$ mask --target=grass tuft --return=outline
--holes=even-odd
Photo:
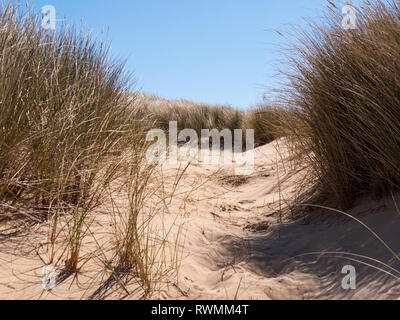
[[[397,1],[385,2],[378,0],[368,2],[357,10],[357,28],[353,30],[344,30],[341,25],[342,16],[340,10],[331,7],[323,24],[311,25],[310,30],[299,31],[290,59],[291,70],[286,73],[289,83],[283,102],[293,108],[294,119],[287,128],[298,149],[304,152],[305,158],[312,168],[326,195],[332,197],[344,208],[350,207],[357,198],[367,193],[383,194],[400,187],[400,83],[398,77],[400,70],[400,7]]]

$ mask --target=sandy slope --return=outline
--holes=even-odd
[[[177,282],[172,280],[162,289],[159,297],[165,299],[397,299],[400,294],[399,274],[392,270],[393,276],[344,257],[340,252],[362,255],[377,259],[400,270],[400,265],[384,246],[361,225],[353,220],[340,218],[338,213],[318,210],[312,214],[319,219],[303,219],[293,220],[279,216],[279,207],[285,203],[279,200],[292,198],[296,193],[294,181],[302,178],[303,172],[293,173],[287,161],[281,161],[283,155],[276,153],[276,142],[255,150],[256,168],[254,174],[244,180],[230,176],[230,167],[212,167],[197,165],[190,167],[183,177],[175,200],[163,218],[167,224],[173,222],[184,227],[185,243]],[[89,262],[78,278],[62,273],[58,274],[58,286],[51,292],[43,291],[41,285],[43,263],[38,256],[37,244],[45,240],[41,225],[24,238],[0,236],[0,298],[97,299],[140,298],[135,285],[128,285],[128,295],[116,284],[112,282],[110,275],[102,270],[101,263]],[[376,231],[394,251],[400,252],[400,217],[395,211],[392,199],[374,200],[364,199],[351,213]],[[342,266],[352,264],[357,270],[357,289],[348,291],[342,289]],[[98,213],[94,227],[102,233],[102,243],[109,243],[107,210]],[[378,266],[377,262],[353,256],[353,258]],[[334,254],[299,255],[314,252],[338,252]],[[166,166],[165,170],[172,172],[177,169],[172,166]],[[384,271],[389,268],[379,265]]]
[[[278,299],[398,299],[400,292],[400,283],[396,278],[360,263],[343,258],[342,254],[313,255],[294,258],[299,255],[315,252],[343,252],[364,255],[390,264],[399,269],[400,265],[379,241],[357,222],[342,218],[339,214],[333,212],[318,210],[312,214],[319,218],[310,220],[301,218],[294,222],[287,217],[280,218],[276,211],[279,207],[279,190],[277,183],[279,174],[281,197],[290,199],[295,194],[294,181],[303,177],[301,172],[294,175],[287,164],[280,162],[281,156],[276,153],[276,143],[256,149],[256,172],[238,187],[219,183],[210,183],[204,192],[204,197],[218,194],[217,198],[196,202],[188,223],[190,231],[186,247],[187,254],[180,272],[180,286],[189,299]],[[398,253],[400,248],[400,240],[397,232],[400,228],[400,218],[396,212],[391,199],[376,201],[365,199],[351,213],[371,227]],[[357,272],[357,290],[347,291],[342,289],[342,267],[348,264],[353,265]]]

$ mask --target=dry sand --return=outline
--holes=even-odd
[[[350,259],[343,252],[367,256],[383,262],[400,271],[400,265],[387,249],[358,222],[340,217],[339,213],[317,210],[311,214],[317,219],[300,218],[296,219],[278,214],[281,206],[285,206],[285,199],[292,199],[300,191],[295,188],[295,181],[304,179],[304,171],[294,172],[282,154],[276,152],[277,142],[255,149],[255,173],[245,179],[231,176],[231,168],[222,165],[217,168],[199,165],[192,165],[185,174],[167,213],[163,212],[162,219],[165,223],[182,226],[181,252],[178,279],[171,276],[164,281],[160,290],[155,297],[163,299],[368,299],[397,299],[400,294],[399,275],[374,261],[354,256]],[[0,299],[138,299],[142,297],[137,284],[133,281],[123,290],[101,263],[100,253],[96,252],[94,242],[88,239],[87,254],[92,254],[92,259],[82,268],[82,272],[77,276],[64,273],[60,267],[57,272],[57,287],[50,292],[43,290],[42,283],[45,252],[47,225],[35,225],[24,235],[10,234],[4,229],[0,234]],[[350,212],[380,235],[395,252],[400,252],[400,217],[394,207],[392,198],[378,200],[364,199]],[[109,214],[106,207],[97,213],[92,227],[102,247],[112,246]],[[344,290],[341,284],[344,276],[341,272],[343,265],[353,265],[357,272],[357,290]],[[392,275],[355,261],[351,259],[363,261],[389,271]],[[173,172],[176,167],[166,165],[165,172]],[[302,255],[324,251],[325,254]]]

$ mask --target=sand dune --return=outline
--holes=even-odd
[[[165,224],[182,226],[180,265],[177,281],[165,281],[157,295],[161,299],[358,299],[398,299],[400,292],[400,283],[395,270],[388,270],[388,265],[400,270],[399,264],[386,248],[360,223],[342,217],[337,213],[326,210],[314,210],[312,219],[302,217],[294,219],[289,215],[280,216],[279,209],[297,194],[294,181],[304,178],[304,171],[294,172],[283,154],[276,152],[277,142],[255,149],[255,172],[249,177],[235,177],[230,174],[232,168],[224,166],[211,167],[194,164],[186,171],[167,212],[162,217]],[[4,229],[0,235],[0,299],[141,299],[137,284],[133,281],[123,290],[102,264],[93,242],[90,238],[84,249],[93,254],[93,259],[86,264],[78,276],[57,270],[57,287],[50,292],[42,289],[44,251],[47,230],[45,225],[34,225],[27,234],[21,235],[9,233]],[[400,241],[397,235],[400,228],[400,218],[395,209],[392,199],[371,200],[363,199],[350,213],[375,230],[397,253],[400,249]],[[109,216],[106,207],[99,211],[93,224],[93,232],[100,235],[98,239],[106,248],[111,245]],[[341,269],[346,265],[353,265],[357,272],[357,290],[343,290]],[[378,262],[355,256],[350,256],[345,253],[367,256],[384,262],[387,266],[381,266]],[[176,166],[167,165],[162,169],[173,174]],[[379,270],[353,260],[360,260],[383,269]]]

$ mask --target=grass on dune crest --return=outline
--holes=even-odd
[[[138,97],[138,104],[139,108],[143,114],[149,116],[152,120],[155,126],[168,131],[170,121],[177,121],[178,126],[178,130],[189,129],[194,129],[200,137],[202,129],[216,129],[220,130],[229,129],[232,131],[238,129],[246,130],[251,129],[255,130],[255,144],[258,145],[268,144],[283,134],[281,129],[287,110],[280,106],[272,106],[266,103],[258,105],[248,110],[241,110],[235,109],[229,106],[201,104],[186,100],[167,100],[155,96],[140,94]]]
[[[128,102],[123,93],[127,88],[129,81],[125,76],[121,64],[108,58],[108,49],[102,44],[95,43],[90,37],[66,28],[56,33],[46,31],[40,27],[39,17],[29,12],[23,16],[19,15],[16,8],[10,5],[2,9],[0,19],[0,49],[1,53],[0,80],[0,199],[7,200],[14,205],[29,203],[32,208],[39,210],[48,208],[86,206],[90,188],[107,158],[121,151],[127,143],[123,133],[132,129],[135,109]]]
[[[143,113],[149,115],[153,120],[157,126],[164,130],[168,130],[170,121],[177,121],[178,126],[178,130],[189,129],[194,129],[200,135],[202,129],[232,129],[230,130],[239,129],[242,127],[244,113],[231,107],[227,106],[212,105],[196,103],[188,100],[169,100],[147,95],[140,95],[139,100],[139,105]]]
[[[355,199],[367,193],[383,194],[400,187],[400,83],[398,77],[400,70],[400,7],[397,1],[383,2],[378,0],[365,2],[357,11],[357,27],[353,30],[344,30],[341,25],[343,17],[340,12],[341,6],[330,3],[327,16],[323,24],[314,24],[307,30],[300,31],[289,55],[291,69],[286,75],[290,81],[284,93],[283,103],[293,108],[294,120],[287,127],[288,134],[293,137],[298,150],[304,152],[305,158],[313,169],[325,195],[335,199],[343,208],[350,207]]]
[[[271,142],[280,137],[285,135],[284,129],[284,123],[288,114],[288,110],[287,110],[281,106],[273,106],[266,104],[260,104],[252,108],[246,113],[242,127],[255,130],[255,145],[262,145],[267,144]]]

